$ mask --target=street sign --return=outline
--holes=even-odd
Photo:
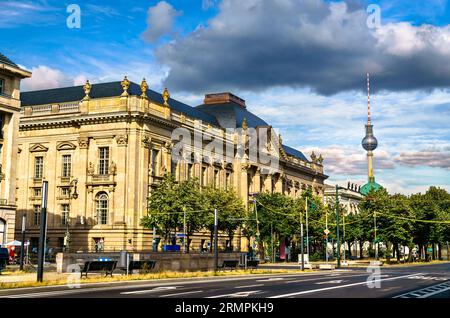
[[[185,237],[186,235],[182,233],[179,233],[175,235],[178,237]]]
[[[324,232],[327,236],[329,235],[330,231],[327,229],[325,229]]]

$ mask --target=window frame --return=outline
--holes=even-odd
[[[44,161],[44,156],[35,156],[34,159],[34,178],[37,179],[43,179]],[[38,159],[40,162],[40,164],[38,164]]]
[[[99,147],[99,175],[109,175],[110,154],[110,147],[106,146],[108,147]],[[106,153],[106,157],[105,155]]]
[[[36,226],[40,226],[41,216],[41,214],[42,206],[38,204],[34,204],[36,205],[33,205],[33,225]]]
[[[70,205],[68,204],[61,204],[61,224],[64,225],[68,225],[69,221],[70,211]],[[68,209],[65,209],[66,208]]]
[[[101,192],[96,195],[96,208],[95,208],[97,224],[100,225],[106,225],[108,224],[109,204],[109,197],[105,192]],[[102,206],[101,205],[102,203],[106,205]]]
[[[70,178],[72,173],[72,155],[70,154],[63,154],[62,157],[62,164],[61,177],[66,178]],[[65,160],[68,158],[68,161]]]

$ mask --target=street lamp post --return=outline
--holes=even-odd
[[[24,267],[24,254],[25,250],[24,245],[25,247],[26,226],[26,215],[25,213],[22,217],[22,226],[21,230],[22,236],[21,248],[20,257],[20,270],[23,271]]]
[[[218,270],[218,260],[219,256],[218,247],[218,211],[216,207],[214,210],[214,266],[216,273]]]
[[[336,225],[337,243],[337,267],[339,270],[341,266],[340,251],[340,245],[339,218],[339,187],[340,186],[336,185]]]
[[[377,225],[376,216],[376,212],[374,212],[374,243],[375,255],[375,259],[378,260],[378,248],[377,243],[378,245],[377,240]]]
[[[72,199],[76,199],[78,198],[77,187],[78,180],[77,178],[70,181],[69,186],[69,211],[67,211],[66,220],[65,218],[66,228],[66,232],[64,242],[64,248],[67,253],[69,251],[70,243],[70,233],[69,228],[70,216],[70,212],[72,208]],[[73,189],[73,194],[72,191],[72,187]]]

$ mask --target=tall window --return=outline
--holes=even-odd
[[[158,163],[159,157],[159,150],[155,149],[154,149],[152,151],[152,158],[151,163],[152,175],[154,176],[158,175],[159,167]]]
[[[5,244],[6,242],[6,221],[2,219],[0,219],[0,246]]]
[[[69,216],[70,208],[69,204],[62,204],[61,207],[61,217],[62,225],[67,225],[69,220]]]
[[[108,221],[108,198],[107,194],[103,193],[97,194],[96,205],[97,223],[102,225],[106,225]]]
[[[187,169],[187,179],[189,180],[193,179],[193,164],[188,164]]]
[[[2,113],[0,113],[0,138],[4,139],[3,138],[3,131],[5,119],[5,115]]]
[[[226,174],[226,190],[230,189],[231,187],[231,174],[232,173],[228,172]]]
[[[43,175],[43,157],[41,156],[37,157],[35,157],[34,174],[34,178],[37,179],[42,179]]]
[[[63,155],[62,158],[62,177],[70,177],[71,175],[71,167],[72,159],[71,155]]]
[[[101,175],[105,175],[109,174],[109,147],[100,147],[99,150],[99,174]]]
[[[172,160],[171,165],[171,172],[172,176],[174,176],[177,181],[178,179],[178,163],[174,160]]]
[[[0,94],[4,94],[5,90],[5,80],[2,78],[0,78]]]
[[[41,205],[34,205],[34,213],[33,217],[34,225],[38,226],[40,225],[41,211]]]
[[[206,167],[202,167],[201,170],[201,178],[202,186],[206,186],[207,184],[207,169]]]
[[[214,170],[214,187],[217,188],[220,186],[220,185],[219,175],[220,177],[219,172],[218,170]]]

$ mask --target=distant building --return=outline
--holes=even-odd
[[[360,213],[359,205],[362,200],[365,197],[360,193],[361,187],[355,184],[349,182],[346,189],[339,188],[339,202],[343,210],[345,215],[356,214]],[[330,185],[326,184],[325,187],[325,203],[333,204],[336,200],[336,190],[335,186]]]
[[[18,139],[20,108],[21,107],[20,96],[20,81],[31,76],[31,73],[21,68],[5,56],[0,53],[0,246],[14,239],[16,207],[16,180],[18,149]]]
[[[70,251],[94,251],[100,249],[105,251],[134,250],[152,250],[152,230],[143,228],[139,223],[147,213],[147,203],[153,189],[161,180],[164,174],[172,173],[178,181],[196,177],[202,186],[211,185],[223,188],[234,188],[245,204],[249,206],[249,195],[258,192],[282,192],[295,198],[308,188],[316,195],[323,196],[325,175],[322,167],[323,157],[309,159],[300,151],[284,145],[279,135],[267,145],[267,151],[278,150],[279,170],[264,174],[264,166],[250,162],[235,160],[233,155],[238,145],[233,138],[227,139],[232,149],[231,161],[206,161],[202,159],[189,163],[180,163],[172,160],[175,153],[171,135],[176,128],[184,128],[190,132],[215,128],[219,139],[228,136],[227,129],[258,130],[263,127],[273,132],[272,127],[260,118],[248,111],[244,100],[230,93],[206,94],[203,105],[192,107],[169,97],[168,89],[161,94],[148,89],[145,80],[139,85],[125,78],[122,82],[114,82],[29,92],[22,94],[22,111],[19,142],[20,155],[18,159],[20,170],[18,178],[19,216],[25,213],[28,217],[29,234],[32,245],[37,245],[41,207],[42,181],[49,181],[48,212],[48,230],[49,246],[57,249],[70,246]],[[200,233],[192,237],[191,249],[196,250],[207,247],[209,236]],[[253,146],[246,143],[244,147],[246,157]],[[240,238],[238,233],[234,247],[240,248]],[[194,149],[200,154],[202,149]]]

